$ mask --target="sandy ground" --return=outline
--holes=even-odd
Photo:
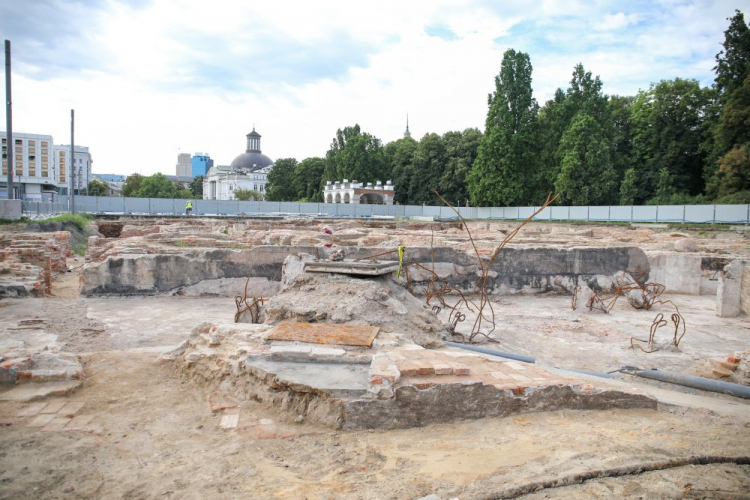
[[[235,430],[223,430],[208,401],[212,388],[189,385],[169,366],[153,362],[162,347],[179,342],[198,321],[231,317],[235,309],[231,299],[139,298],[83,299],[75,297],[75,272],[62,277],[68,297],[0,301],[0,329],[21,318],[45,317],[48,335],[54,334],[62,347],[83,357],[87,376],[82,388],[67,398],[50,399],[85,403],[78,413],[91,421],[79,431],[29,428],[30,418],[17,416],[24,403],[0,402],[0,476],[0,498],[235,498],[304,499],[332,498],[409,499],[435,493],[441,498],[491,498],[510,487],[585,471],[695,455],[741,456],[750,454],[750,418],[733,418],[703,409],[662,405],[656,410],[574,411],[536,413],[394,431],[338,432],[306,425],[280,425],[276,438],[263,440],[256,424],[260,419],[279,422],[278,410],[242,400],[240,424]],[[552,318],[544,316],[567,306],[564,299],[526,299],[516,296],[499,302],[504,312],[501,348],[532,353],[548,364],[599,369],[622,365],[626,339],[617,324],[630,322],[627,309],[595,323],[584,322],[587,329],[569,328],[559,334]],[[534,493],[532,498],[749,498],[750,466],[724,465],[684,467],[618,478],[593,480],[584,484]],[[684,341],[684,353],[637,355],[658,365],[687,366],[713,350],[723,352],[747,338],[746,324],[735,329],[717,328],[701,327],[696,315]],[[701,298],[693,297],[696,312],[701,310]],[[531,312],[536,320],[524,320]]]

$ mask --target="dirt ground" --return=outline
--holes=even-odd
[[[30,427],[31,417],[18,416],[28,404],[0,401],[0,498],[17,499],[74,498],[194,498],[325,499],[329,498],[410,499],[436,493],[441,499],[496,498],[512,487],[587,471],[702,455],[737,457],[750,455],[750,405],[716,397],[717,405],[732,405],[738,411],[721,413],[698,407],[659,404],[658,410],[566,411],[527,414],[390,431],[339,432],[304,424],[284,424],[277,410],[252,401],[239,401],[241,415],[238,428],[224,431],[210,405],[211,387],[198,387],[181,378],[171,366],[154,362],[158,353],[182,340],[197,322],[233,316],[232,299],[142,298],[83,299],[76,296],[76,272],[59,277],[52,298],[0,301],[0,329],[22,318],[43,317],[61,348],[82,355],[87,376],[82,387],[69,397],[46,400],[85,403],[75,416],[89,422],[77,431]],[[616,326],[630,314],[628,310],[596,322],[574,316],[551,320],[552,311],[567,305],[561,298],[528,303],[519,298],[501,299],[503,349],[534,353],[548,365],[602,369],[618,365],[627,335]],[[589,482],[530,494],[529,498],[750,498],[750,465],[723,464],[682,467]],[[685,337],[684,355],[666,352],[639,358],[670,366],[689,366],[706,351],[726,349],[747,339],[747,325],[712,333],[707,317],[694,316],[694,335]],[[273,422],[278,431],[270,438],[259,430],[258,422]],[[705,306],[697,296],[684,314]],[[557,336],[555,320],[572,325]],[[637,321],[651,323],[645,316]]]

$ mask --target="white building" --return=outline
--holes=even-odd
[[[343,182],[337,181],[333,182],[327,181],[324,191],[324,199],[325,203],[342,203],[365,204],[381,204],[392,205],[395,189],[389,179],[384,186],[381,181],[377,181],[375,185],[371,183],[361,183],[356,180],[350,181],[344,178]]]
[[[260,139],[261,135],[254,130],[247,137],[247,151],[235,158],[229,166],[213,166],[206,175],[203,186],[203,198],[211,200],[236,200],[235,193],[238,189],[249,190],[254,190],[260,193],[263,198],[265,197],[267,177],[273,166],[273,161],[267,156],[261,153]]]
[[[53,137],[48,135],[13,133],[13,162],[15,167],[13,173],[14,190],[17,198],[35,200],[48,200],[52,198],[56,191],[61,186],[65,179],[65,171],[60,176],[60,171],[56,167],[53,154]],[[0,179],[0,196],[7,197],[8,153],[6,132],[0,132],[2,136],[2,179]]]
[[[176,166],[176,175],[179,177],[191,177],[192,175],[191,155],[187,153],[180,153],[178,156],[178,162]]]
[[[61,187],[73,188],[75,194],[80,194],[82,189],[87,189],[90,180],[93,180],[92,169],[93,161],[88,147],[82,146],[75,146],[74,164],[72,169],[70,163],[70,145],[56,145],[53,147],[54,151],[55,162],[61,172],[60,177]],[[70,174],[72,170],[74,175],[72,180]],[[75,185],[70,185],[72,181]]]

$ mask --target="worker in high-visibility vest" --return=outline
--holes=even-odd
[[[186,203],[186,215],[191,215],[192,211],[192,201],[190,200],[189,199]]]

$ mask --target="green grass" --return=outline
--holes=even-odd
[[[30,223],[36,223],[59,222],[63,223],[66,222],[73,222],[81,231],[85,231],[86,225],[92,220],[94,220],[94,217],[87,214],[78,213],[74,214],[65,214],[47,219],[38,221],[34,221]]]

